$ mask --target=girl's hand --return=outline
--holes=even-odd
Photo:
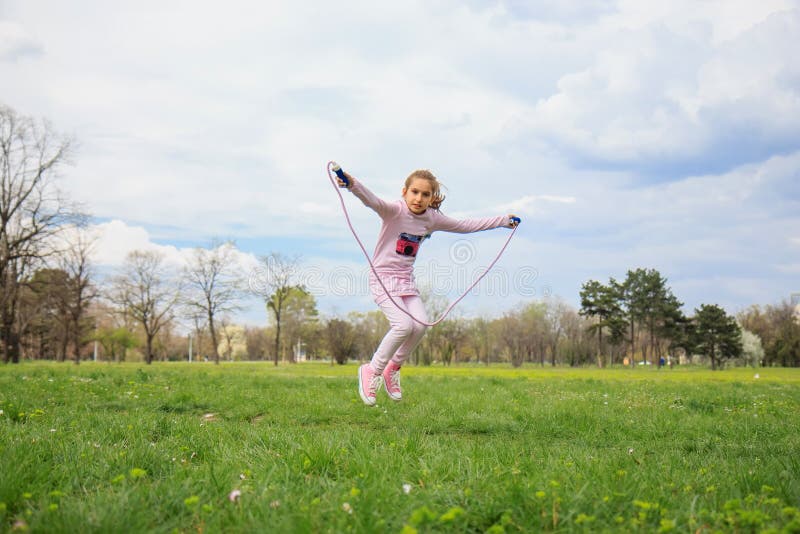
[[[346,185],[344,181],[339,178],[337,178],[337,182],[339,187],[345,187],[348,189],[352,188],[353,184],[355,183],[355,179],[348,173],[344,171],[342,171],[347,178],[349,182],[349,185]]]
[[[520,218],[514,214],[508,214],[508,222],[509,220],[508,226],[511,228],[515,228],[519,223],[518,219]]]

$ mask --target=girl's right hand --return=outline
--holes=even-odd
[[[349,174],[345,171],[342,171],[347,178],[349,182],[349,185],[345,184],[345,182],[339,178],[337,178],[337,182],[339,187],[345,187],[348,189],[352,188],[353,184],[355,183],[355,179]]]

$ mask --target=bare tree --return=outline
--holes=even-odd
[[[220,244],[213,242],[210,249],[196,248],[190,261],[183,274],[188,291],[185,301],[192,314],[202,313],[206,318],[211,340],[214,363],[219,364],[218,335],[216,320],[220,314],[232,313],[241,308],[237,304],[242,294],[242,278],[236,268],[235,246],[231,241]]]
[[[264,299],[268,312],[272,312],[275,321],[276,331],[274,343],[274,365],[278,365],[281,352],[281,330],[284,310],[293,290],[298,287],[298,269],[300,258],[296,256],[287,257],[279,253],[274,252],[260,258],[262,265],[261,269],[250,277],[250,289]]]
[[[67,202],[55,185],[58,169],[67,162],[71,149],[70,140],[55,133],[49,123],[19,116],[10,108],[0,105],[0,336],[4,361],[18,363],[22,333],[16,320],[20,281],[29,277],[49,250],[47,243],[61,228],[64,223],[78,217],[77,210]]]
[[[76,364],[80,363],[80,352],[88,334],[94,326],[86,322],[87,309],[98,294],[97,288],[92,282],[93,271],[90,257],[95,241],[79,228],[75,228],[72,232],[64,234],[66,242],[63,251],[59,256],[59,268],[67,274],[67,285],[66,292],[68,297],[66,309],[70,335],[73,349],[73,356]]]
[[[146,340],[146,363],[152,363],[154,352],[154,339],[161,329],[171,320],[180,295],[179,285],[171,279],[164,265],[164,255],[157,252],[136,250],[128,254],[119,274],[113,280],[111,300],[126,311],[134,320],[142,326]]]

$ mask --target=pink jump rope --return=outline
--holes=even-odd
[[[430,327],[435,326],[445,319],[450,312],[480,281],[493,267],[500,258],[510,242],[516,231],[521,220],[518,216],[510,219],[518,224],[513,229],[507,240],[495,258],[488,267],[470,286],[463,294],[453,301],[440,317],[435,321],[430,323],[422,321],[409,312],[395,301],[379,276],[371,260],[369,255],[362,242],[358,236],[352,224],[342,195],[336,181],[330,171],[333,170],[337,177],[345,183],[345,187],[349,187],[349,181],[339,165],[333,161],[329,161],[327,165],[327,170],[329,178],[337,193],[349,228],[368,262],[373,273],[386,295],[397,308],[419,324]]]

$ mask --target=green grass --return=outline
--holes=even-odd
[[[0,532],[26,528],[34,532],[445,532],[613,531],[654,532],[800,530],[800,369],[735,369],[718,372],[690,369],[511,369],[506,367],[404,368],[404,402],[394,404],[382,393],[376,408],[364,407],[356,392],[356,368],[309,364],[275,367],[265,364],[166,364],[142,365],[26,363],[0,369]],[[234,503],[228,499],[234,489],[242,493]]]

